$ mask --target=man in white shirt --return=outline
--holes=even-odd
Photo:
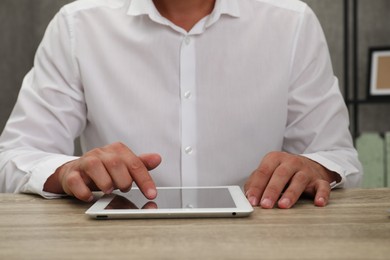
[[[303,193],[313,196],[315,206],[327,205],[331,188],[358,186],[361,179],[361,167],[348,130],[348,114],[334,76],[324,35],[314,14],[304,3],[293,0],[81,0],[65,6],[53,19],[37,52],[33,68],[25,78],[17,103],[0,139],[0,190],[7,192],[23,192],[36,193],[48,198],[68,194],[85,201],[92,200],[92,189],[110,193],[116,188],[127,192],[135,182],[147,198],[152,199],[156,196],[156,186],[241,185],[252,205],[259,205],[265,208],[291,208]],[[80,157],[73,156],[73,140],[79,136],[84,154]]]

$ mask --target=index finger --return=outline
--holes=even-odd
[[[261,198],[275,170],[280,164],[280,160],[278,159],[271,153],[265,156],[259,166],[252,174],[249,178],[245,185],[245,193],[247,198],[252,206],[258,206],[260,202],[260,198]]]
[[[146,198],[150,199],[151,200],[156,198],[157,194],[157,192],[155,184],[146,167],[142,161],[141,159],[134,155],[135,156],[132,156],[126,160],[127,164],[126,164],[129,172],[132,178]]]

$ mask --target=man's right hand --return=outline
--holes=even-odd
[[[92,191],[100,190],[107,194],[111,193],[114,189],[118,189],[124,192],[129,191],[134,181],[146,197],[151,200],[157,196],[157,192],[156,187],[148,171],[157,167],[161,162],[161,157],[157,154],[147,154],[136,156],[128,147],[121,143],[114,143],[103,147],[94,149],[86,153],[78,159],[67,163],[61,166],[49,177],[44,186],[44,191],[58,194],[65,193],[84,201],[91,201],[93,198]]]

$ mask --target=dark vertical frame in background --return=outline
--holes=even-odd
[[[344,24],[344,99],[347,106],[349,110],[350,110],[350,84],[349,86],[350,78],[350,72],[349,68],[350,56],[350,45],[349,36],[350,32],[349,27],[350,22],[349,5],[349,0],[343,0]],[[351,115],[352,115],[353,111],[350,111],[350,114]],[[350,130],[353,131],[353,129]]]
[[[343,0],[344,8],[344,75],[344,95],[345,101],[350,113],[351,117],[351,131],[354,141],[358,136],[358,122],[359,118],[358,107],[358,60],[357,61],[358,53],[358,45],[357,38],[358,40],[357,15],[357,0]]]
[[[354,116],[353,123],[353,135],[355,140],[359,135],[359,104],[358,106],[359,100],[358,92],[359,88],[359,65],[358,67],[359,62],[358,57],[359,57],[358,30],[358,0],[352,0],[352,50],[353,54],[352,60],[353,88],[353,92],[352,107]]]
[[[376,104],[389,104],[389,99],[369,99],[367,94],[365,97],[359,98],[359,90],[360,86],[359,77],[359,13],[359,0],[344,0],[344,68],[345,78],[344,85],[345,101],[348,107],[351,117],[351,132],[354,139],[358,138],[361,133],[360,130],[360,106],[362,105],[366,106]],[[368,63],[366,71],[370,70]],[[364,87],[368,89],[368,85]]]
[[[344,20],[343,19],[344,25],[344,75],[344,95],[345,101],[348,105],[349,95],[349,56],[349,6],[349,0],[343,0],[343,4]]]
[[[358,129],[359,123],[359,109],[358,102],[359,104],[358,88],[359,90],[358,67],[358,5],[357,0],[344,0],[344,76],[344,98],[350,112],[351,118],[352,119],[351,126],[351,130],[354,140],[358,137],[359,133]]]

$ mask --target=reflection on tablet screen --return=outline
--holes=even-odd
[[[163,209],[197,208],[234,208],[236,206],[227,188],[207,189],[179,189],[159,189],[156,199],[152,201],[147,200],[144,196],[138,189],[134,189],[127,193],[120,193],[120,195],[116,194],[112,201],[107,205],[105,209],[115,210],[116,209],[154,209],[158,208]]]

